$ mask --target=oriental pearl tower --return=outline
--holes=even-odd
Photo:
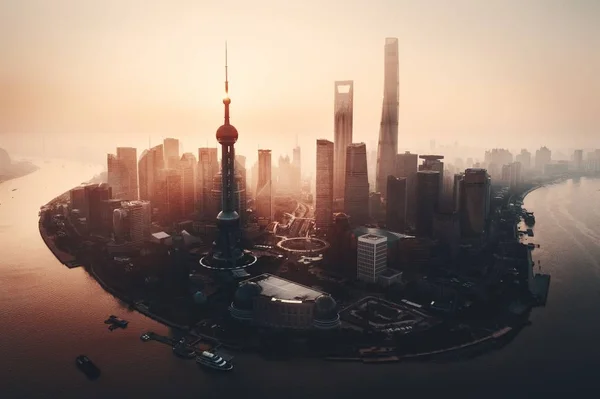
[[[248,251],[244,251],[240,246],[241,231],[239,214],[234,210],[235,158],[235,151],[234,146],[238,138],[238,130],[230,124],[230,116],[229,107],[231,103],[228,92],[227,44],[225,50],[225,96],[223,100],[224,108],[224,124],[217,129],[216,138],[221,145],[222,155],[221,169],[222,183],[222,209],[217,216],[218,235],[213,245],[212,253],[200,259],[200,265],[212,269],[228,270],[244,268],[255,263],[258,259]]]

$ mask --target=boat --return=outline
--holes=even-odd
[[[216,354],[207,351],[203,351],[200,355],[196,357],[196,362],[202,366],[215,370],[224,371],[229,371],[233,369],[233,364],[225,360],[220,356]]]
[[[100,370],[86,355],[81,355],[76,358],[76,364],[79,369],[90,379],[97,379],[101,374]]]
[[[145,334],[141,335],[140,339],[144,342],[146,342],[150,340],[151,338],[149,334],[147,333],[143,333]]]
[[[194,349],[186,345],[184,338],[182,338],[178,343],[173,346],[173,353],[178,356],[187,359],[191,359],[195,357],[196,357],[196,353]]]

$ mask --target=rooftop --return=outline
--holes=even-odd
[[[244,281],[244,283],[253,282],[260,286],[262,289],[261,296],[269,297],[281,300],[313,301],[324,293],[306,286],[269,274],[263,274]]]
[[[377,235],[373,234],[366,234],[359,237],[360,239],[367,240],[375,242],[377,242],[381,240],[385,240],[388,239],[384,236]]]

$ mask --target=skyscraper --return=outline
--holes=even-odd
[[[377,177],[376,191],[381,192],[385,199],[387,197],[386,189],[387,183],[387,177],[394,174],[395,163],[398,150],[399,95],[399,71],[398,42],[398,38],[386,38],[384,49],[385,53],[384,60],[384,89],[382,113],[379,136],[377,163]]]
[[[353,125],[353,81],[349,80],[347,81],[336,81],[334,84],[335,93],[334,98],[334,166],[335,170],[334,181],[334,198],[338,199],[344,197],[345,189],[345,175],[347,146],[352,143]]]
[[[422,170],[417,173],[417,208],[416,231],[419,236],[426,237],[431,237],[433,232],[433,225],[434,215],[437,210],[439,199],[440,186],[439,179],[439,172],[431,170]]]
[[[171,169],[177,169],[180,160],[179,153],[179,140],[172,138],[167,138],[163,141],[164,145],[165,167]]]
[[[397,154],[396,159],[395,172],[394,176],[398,178],[406,178],[406,191],[407,195],[406,210],[406,222],[414,225],[416,217],[417,192],[416,187],[418,167],[418,155],[407,152],[401,154]]]
[[[205,267],[216,269],[234,269],[248,266],[256,262],[256,257],[245,253],[240,246],[241,233],[239,215],[234,209],[235,171],[235,144],[238,138],[238,131],[230,122],[230,115],[229,108],[231,101],[228,95],[227,52],[227,47],[225,53],[225,96],[223,100],[224,108],[224,124],[216,131],[216,139],[221,145],[221,165],[222,209],[217,216],[218,235],[212,253],[199,261]]]
[[[149,201],[128,201],[121,204],[121,214],[126,217],[129,230],[129,235],[130,241],[137,244],[141,244],[151,234],[151,209]]]
[[[258,177],[256,197],[256,205],[257,217],[272,220],[273,216],[273,198],[272,175],[272,169],[271,150],[258,149]]]
[[[212,193],[214,177],[219,171],[219,165],[217,148],[199,148],[198,150],[197,187],[197,200],[201,218],[205,220],[209,220],[215,218],[220,207],[220,202],[215,204],[212,198]]]
[[[583,167],[583,150],[575,150],[574,153],[573,159],[574,165],[574,169],[577,171],[581,171]]]
[[[538,172],[544,172],[544,169],[546,165],[551,163],[551,152],[551,151],[545,146],[536,151],[535,162],[535,167]]]
[[[158,172],[164,168],[164,158],[163,145],[161,144],[143,152],[138,162],[139,180],[139,189],[140,199],[153,202],[156,188],[155,185]]]
[[[194,214],[196,209],[196,180],[197,182],[196,174],[197,162],[193,153],[184,153],[179,163],[179,168],[182,179],[182,212],[184,216],[189,216]]]
[[[301,148],[297,145],[293,150],[292,164],[293,168],[293,178],[295,190],[294,191],[296,195],[301,193],[302,180],[301,159]]]
[[[478,237],[483,235],[486,230],[490,207],[491,186],[490,177],[485,169],[480,169],[472,168],[466,170],[462,181],[462,185],[460,195],[461,199],[460,210],[460,215],[461,235],[464,237]]]
[[[102,226],[102,208],[103,202],[111,199],[112,195],[112,190],[107,184],[103,183],[93,188],[89,196],[89,208],[88,226],[91,231],[100,231]]]
[[[138,200],[138,185],[137,152],[135,148],[125,147],[118,147],[116,155],[112,154],[108,154],[107,159],[107,176],[108,184],[112,189],[114,197],[127,200]]]
[[[388,230],[401,233],[405,231],[406,225],[407,186],[407,178],[397,178],[393,176],[388,176],[388,182],[387,187],[388,197],[386,203],[386,226]]]
[[[159,207],[159,213],[163,222],[175,222],[181,219],[183,215],[183,181],[180,169],[161,169],[158,173],[155,185],[156,187],[155,202],[158,209]]]
[[[366,145],[363,143],[354,143],[347,146],[346,165],[346,176],[344,202],[345,213],[349,215],[354,225],[360,225],[369,222],[369,189],[367,165],[366,154]]]
[[[358,237],[357,248],[357,279],[373,283],[377,282],[378,276],[387,268],[387,239],[386,237],[373,234],[366,234]]]
[[[316,153],[316,191],[315,214],[315,224],[316,228],[323,232],[328,233],[333,221],[333,194],[334,172],[334,143],[330,141],[322,139],[318,139]]]

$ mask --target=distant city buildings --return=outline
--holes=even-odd
[[[387,177],[390,175],[394,175],[396,158],[398,151],[399,93],[399,69],[398,38],[386,38],[384,49],[384,87],[382,113],[379,135],[377,162],[376,191],[381,193],[386,199]]]
[[[193,215],[196,213],[196,189],[197,179],[196,175],[197,163],[196,157],[191,153],[184,153],[181,158],[179,164],[179,169],[182,179],[182,213],[185,218]]]
[[[523,182],[523,175],[522,166],[520,162],[513,162],[502,167],[502,182],[508,186],[512,190],[517,189],[522,186]]]
[[[347,81],[336,81],[334,85],[335,92],[334,101],[334,168],[335,172],[334,179],[334,199],[344,198],[345,188],[347,147],[352,143],[353,127],[353,81],[349,80]]]
[[[535,168],[537,172],[543,173],[544,171],[545,165],[549,164],[552,162],[551,151],[546,147],[541,147],[540,149],[536,151],[535,160]]]
[[[573,156],[573,165],[575,170],[580,172],[583,168],[583,150],[575,150]]]
[[[198,148],[197,186],[196,190],[197,194],[198,207],[201,219],[206,220],[211,220],[215,218],[218,212],[218,208],[220,204],[215,204],[212,198],[212,193],[214,180],[214,176],[219,172],[219,164],[217,148]]]
[[[531,153],[527,150],[526,149],[522,149],[520,153],[516,156],[516,162],[522,163],[521,164],[524,171],[527,171],[531,169],[531,161],[532,157]]]
[[[180,160],[179,151],[179,140],[172,138],[167,138],[163,140],[164,147],[165,167],[169,169],[177,169]]]
[[[272,169],[271,150],[261,149],[258,152],[258,176],[256,198],[256,207],[257,217],[270,222],[273,218],[273,196],[272,173]]]
[[[407,196],[406,211],[407,223],[414,224],[416,217],[417,191],[416,187],[418,167],[418,155],[408,152],[396,155],[396,168],[394,176],[398,178],[406,178],[406,190]]]
[[[316,190],[315,213],[315,226],[317,229],[327,233],[333,223],[333,196],[334,174],[334,142],[322,139],[318,139],[316,145]]]
[[[127,200],[138,200],[138,181],[137,158],[137,149],[128,147],[118,147],[116,155],[112,154],[108,154],[107,159],[107,177],[108,185],[112,188],[113,196]]]
[[[234,192],[238,192],[240,205],[237,211],[240,217],[240,221],[241,227],[245,225],[247,221],[247,211],[248,201],[247,180],[246,157],[242,155],[237,155],[236,153],[235,158],[235,183]]]
[[[139,182],[139,195],[141,200],[151,201],[153,203],[156,190],[156,179],[160,170],[164,169],[164,154],[163,145],[161,144],[143,152],[138,162]]]
[[[346,173],[344,203],[345,213],[349,215],[353,225],[360,225],[369,222],[369,191],[368,176],[366,154],[366,147],[364,143],[354,143],[347,146],[346,163]]]
[[[125,212],[118,213],[120,217],[126,217],[126,224],[128,227],[129,239],[132,243],[139,244],[143,243],[150,235],[151,231],[151,207],[149,201],[126,201],[121,204],[121,210]]]
[[[173,222],[182,218],[183,214],[183,181],[181,173],[178,169],[164,169],[159,172],[156,182],[156,192],[155,201],[159,210],[159,217],[162,222]]]
[[[358,237],[357,250],[357,278],[360,280],[372,283],[376,283],[378,281],[378,277],[387,267],[387,239],[386,237],[373,234],[366,234]]]

